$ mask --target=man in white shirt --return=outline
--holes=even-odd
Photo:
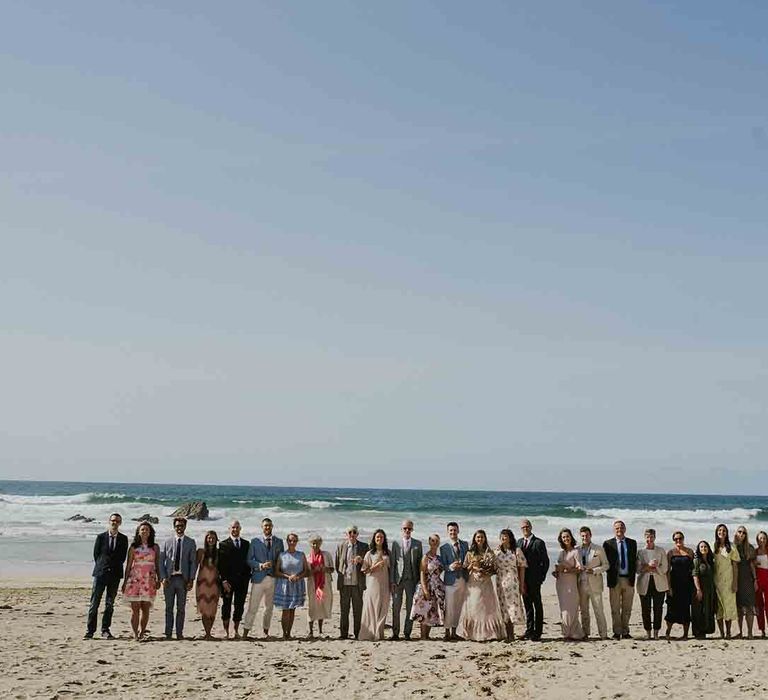
[[[591,529],[584,525],[580,529],[581,545],[579,549],[579,558],[583,568],[578,580],[581,624],[586,638],[590,636],[590,620],[589,607],[591,603],[601,640],[607,639],[607,624],[603,604],[603,573],[607,571],[609,567],[608,559],[603,548],[593,544]]]

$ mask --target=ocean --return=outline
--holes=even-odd
[[[617,517],[626,521],[628,535],[642,541],[645,527],[657,529],[657,544],[670,548],[672,531],[682,530],[690,547],[703,538],[712,541],[715,525],[724,521],[733,532],[737,525],[746,525],[751,542],[759,530],[768,528],[768,496],[715,496],[709,495],[366,489],[66,482],[0,481],[0,577],[28,576],[38,578],[72,577],[86,579],[90,576],[93,537],[105,528],[108,515],[116,510],[124,516],[123,531],[131,536],[137,524],[130,521],[146,513],[159,517],[158,538],[171,535],[171,519],[167,516],[179,505],[188,500],[204,500],[211,512],[208,521],[190,522],[187,533],[201,542],[205,530],[214,529],[224,538],[233,517],[240,520],[245,538],[259,534],[261,518],[268,516],[274,521],[276,535],[283,536],[291,530],[300,536],[299,550],[305,547],[307,534],[320,533],[327,549],[332,549],[342,538],[348,524],[357,524],[364,539],[377,527],[383,527],[389,536],[398,536],[403,517],[414,519],[416,537],[424,540],[432,531],[444,536],[447,521],[459,521],[462,539],[470,539],[474,530],[484,528],[493,542],[502,528],[510,527],[518,537],[520,517],[531,518],[537,535],[544,538],[553,554],[557,549],[556,535],[563,526],[576,530],[585,523],[591,527],[596,542],[612,536],[612,523]],[[71,522],[66,519],[78,513],[95,520],[91,523]]]

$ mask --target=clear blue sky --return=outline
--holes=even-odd
[[[632,3],[599,2],[177,3],[35,3],[5,0],[0,31],[0,388],[0,477],[285,484],[765,493],[768,488],[768,50],[768,6],[764,2]]]

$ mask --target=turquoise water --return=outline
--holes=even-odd
[[[768,529],[768,497],[660,494],[362,489],[66,482],[0,481],[0,574],[38,573],[88,576],[92,538],[103,529],[109,513],[119,510],[124,517],[123,531],[130,532],[136,525],[129,520],[147,513],[160,517],[159,535],[170,533],[171,522],[168,516],[178,504],[191,499],[205,500],[210,510],[210,521],[189,524],[189,534],[200,538],[206,529],[214,529],[223,536],[232,517],[241,520],[246,537],[256,535],[263,516],[272,517],[278,535],[295,530],[303,540],[311,531],[321,534],[329,547],[341,538],[348,523],[358,524],[364,536],[378,526],[396,535],[403,517],[413,518],[417,537],[425,537],[432,531],[442,534],[449,519],[459,521],[464,537],[482,526],[492,539],[505,526],[517,532],[520,517],[531,518],[536,532],[554,546],[559,528],[589,524],[597,539],[610,536],[613,519],[621,518],[627,523],[629,535],[641,538],[645,527],[656,527],[661,544],[669,540],[673,530],[682,529],[690,541],[711,538],[716,524],[746,525],[752,539],[759,529]],[[96,519],[94,523],[70,523],[67,518],[77,513]]]

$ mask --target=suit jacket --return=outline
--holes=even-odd
[[[518,539],[517,546],[522,550],[528,565],[525,569],[525,582],[527,587],[533,586],[539,587],[545,582],[550,563],[546,547],[543,540],[532,534],[528,548],[524,549],[525,538]]]
[[[337,589],[341,591],[344,586],[344,579],[347,568],[347,560],[346,555],[348,542],[344,541],[336,548],[335,561],[335,568],[337,572]],[[362,560],[361,563],[356,565],[357,573],[357,587],[363,591],[366,587],[366,577],[362,570]],[[368,551],[368,545],[358,540],[355,545],[355,556],[359,556],[363,559]]]
[[[118,532],[116,538],[114,551],[110,551],[110,533],[106,531],[97,535],[94,545],[93,556],[94,560],[93,577],[99,577],[121,579],[125,573],[123,567],[126,560],[128,548],[128,539],[125,534]]]
[[[607,584],[609,588],[613,588],[617,585],[619,574],[619,556],[616,538],[607,539],[603,544],[603,548],[606,554],[609,564],[609,568],[607,572]],[[635,540],[625,537],[625,541],[627,546],[628,581],[630,585],[634,587],[635,583],[636,571],[637,543]]]
[[[185,535],[182,539],[180,562],[179,568],[186,584],[194,579],[197,568],[196,549],[195,540]],[[160,549],[160,560],[159,567],[161,579],[169,579],[173,573],[174,569],[174,560],[177,537],[173,536],[165,540]]]
[[[457,559],[453,545],[450,540],[440,546],[439,553],[444,572],[444,584],[447,586],[454,585],[458,579],[462,578],[466,581],[469,575],[467,570],[463,568],[463,563],[466,557],[468,550],[468,542],[458,539],[459,549],[459,560],[462,564],[462,568],[455,571],[450,570],[449,566]]]
[[[258,537],[253,538],[250,543],[248,557],[248,562],[251,572],[251,583],[260,583],[268,576],[274,576],[275,567],[277,559],[284,550],[284,545],[282,539],[273,535],[272,538],[271,549],[268,549],[263,535]],[[267,570],[261,570],[260,565],[268,561],[272,561],[272,568]]]
[[[232,538],[228,537],[220,542],[219,547],[219,563],[218,567],[222,582],[227,581],[233,586],[243,585],[249,581],[251,577],[251,570],[248,562],[248,558],[250,550],[250,542],[240,537],[240,549],[236,548]]]
[[[607,557],[603,548],[596,544],[592,543],[589,548],[586,559],[586,565],[582,557],[581,547],[577,547],[582,565],[589,569],[593,572],[591,573],[582,572],[579,576],[578,581],[578,586],[580,590],[588,590],[592,592],[602,592],[604,587],[603,578],[603,574],[609,569],[609,563]]]
[[[410,547],[407,554],[404,552],[401,540],[395,540],[391,542],[390,551],[390,578],[391,582],[398,584],[404,581],[411,581],[417,584],[420,578],[420,565],[423,554],[421,541],[411,537]],[[408,565],[410,565],[410,577],[407,578],[408,574]]]
[[[668,566],[668,560],[667,553],[660,547],[656,546],[651,550],[644,547],[638,550],[636,559],[638,574],[637,573],[636,589],[637,593],[642,596],[647,594],[650,579],[653,577],[655,586],[657,592],[664,592],[668,590],[669,586],[667,578]],[[658,568],[656,572],[642,572],[642,566],[649,564],[651,560],[656,560]]]

